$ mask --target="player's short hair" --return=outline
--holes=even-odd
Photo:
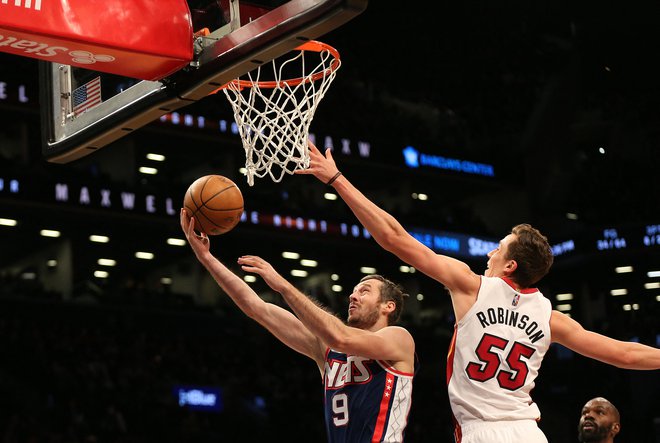
[[[509,244],[508,249],[508,258],[517,261],[517,267],[511,277],[520,287],[526,288],[536,283],[548,273],[553,263],[554,257],[550,246],[546,237],[538,230],[527,224],[519,224],[512,228],[511,233],[516,235],[517,239]]]
[[[377,274],[372,274],[364,277],[359,281],[362,282],[372,279],[379,280],[382,284],[380,290],[380,302],[394,301],[395,305],[395,309],[388,315],[388,325],[393,325],[399,322],[404,306],[404,300],[408,295],[401,286],[382,276]]]

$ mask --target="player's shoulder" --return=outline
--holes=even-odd
[[[411,333],[405,327],[398,325],[390,325],[383,328],[378,331],[381,335],[384,335],[388,337],[397,338],[403,339],[406,338],[414,342],[414,339]]]
[[[385,329],[393,331],[398,331],[402,333],[405,333],[410,334],[410,332],[404,327],[400,325],[389,325],[382,329]]]

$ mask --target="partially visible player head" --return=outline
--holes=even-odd
[[[400,319],[404,304],[404,298],[407,296],[399,285],[379,275],[374,274],[363,277],[355,287],[349,299],[348,325],[364,329],[372,329],[380,320],[383,324],[383,327],[389,325],[396,324]]]
[[[489,259],[486,276],[510,277],[521,289],[529,287],[537,282],[548,273],[553,262],[553,254],[547,238],[529,224],[519,224],[513,228],[510,234],[500,241],[499,247],[488,254]]]
[[[580,442],[587,443],[601,443],[612,442],[614,438],[620,431],[620,414],[616,407],[606,399],[601,397],[597,397],[588,401],[582,409],[578,427],[578,438]]]

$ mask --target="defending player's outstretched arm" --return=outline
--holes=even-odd
[[[245,271],[253,272],[261,276],[270,287],[281,294],[297,316],[308,329],[330,348],[345,353],[374,359],[396,361],[410,361],[414,350],[414,342],[409,332],[403,328],[395,326],[389,326],[374,332],[345,325],[340,319],[327,311],[302,293],[273,269],[271,265],[260,257],[252,256],[244,256],[239,258],[238,262]]]
[[[334,178],[331,184],[361,223],[369,232],[381,247],[394,254],[403,261],[446,286],[453,295],[468,295],[472,297],[476,297],[480,282],[479,276],[472,272],[466,264],[453,258],[438,254],[412,237],[395,218],[372,202],[354,186],[350,182],[343,174],[336,177],[338,169],[334,161],[330,150],[326,150],[325,156],[316,147],[313,143],[309,142],[310,154],[310,167],[305,170],[295,171],[299,174],[312,174],[321,181],[327,183]]]
[[[285,344],[298,352],[315,360],[323,372],[325,347],[321,344],[317,337],[304,326],[299,319],[286,309],[264,301],[242,280],[210,253],[210,239],[204,234],[198,235],[194,230],[194,219],[187,216],[185,209],[181,209],[180,222],[187,239],[200,263],[205,267],[219,285],[245,314],[259,323]]]
[[[660,369],[660,349],[634,342],[627,342],[618,340],[584,329],[579,323],[568,316],[558,311],[553,311],[550,323],[552,340],[580,354],[620,368],[643,370]]]

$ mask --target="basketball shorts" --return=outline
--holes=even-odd
[[[517,420],[515,421],[483,422],[472,423],[462,426],[462,438],[459,443],[548,443],[547,439],[534,420]]]

